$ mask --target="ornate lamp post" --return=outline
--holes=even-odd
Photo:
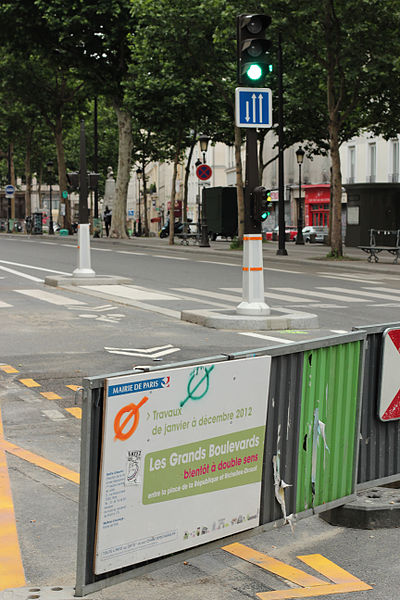
[[[50,235],[54,234],[53,220],[52,211],[52,185],[51,180],[52,182],[53,166],[54,165],[53,161],[49,160],[46,165],[47,167],[50,179],[50,202],[49,229],[49,233]]]
[[[141,227],[141,218],[140,197],[140,182],[142,174],[143,173],[142,169],[138,168],[136,171],[138,183],[138,234],[140,237],[142,232]]]
[[[303,224],[303,212],[302,208],[301,187],[301,169],[305,152],[300,146],[296,152],[296,156],[297,162],[299,166],[299,186],[298,209],[298,215],[297,228],[296,245],[304,245],[304,241],[302,232]]]
[[[204,196],[204,185],[203,183],[202,196],[201,224],[201,238],[199,246],[202,247],[210,247],[208,236],[208,229],[207,225],[205,205]],[[199,136],[200,149],[203,154],[203,164],[205,164],[206,160],[205,156],[210,138],[205,134]]]

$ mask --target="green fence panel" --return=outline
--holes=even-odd
[[[355,478],[355,460],[357,439],[356,430],[359,396],[360,342],[358,341],[304,352],[304,359],[300,427],[296,512],[301,512],[349,495],[354,492]]]

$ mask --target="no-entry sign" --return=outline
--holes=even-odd
[[[399,381],[400,359],[400,329],[387,329],[383,335],[383,345],[380,392],[378,407],[379,411],[379,418],[383,421],[387,421],[400,419],[400,390]]]
[[[212,175],[212,170],[210,166],[206,164],[202,164],[198,166],[196,170],[196,174],[199,179],[204,181],[209,179]]]

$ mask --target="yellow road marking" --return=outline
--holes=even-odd
[[[79,473],[78,473],[47,459],[7,441],[0,437],[0,450],[2,449],[13,455],[44,469],[72,482],[79,484]]]
[[[308,598],[343,593],[368,590],[372,589],[372,587],[360,581],[359,584],[352,583],[342,584],[327,584],[320,586],[305,588],[299,588],[291,590],[284,590],[258,593],[257,596],[262,600],[284,600],[298,598]]]
[[[34,380],[30,378],[26,378],[28,379],[20,379],[19,381],[28,387],[40,387],[40,384],[38,383]]]
[[[315,554],[313,555],[309,555],[297,556],[300,560],[332,581],[338,584],[351,583],[360,583],[360,580],[331,561],[320,554]]]
[[[6,373],[18,373],[19,371],[10,365],[0,365],[0,369],[4,371]]]
[[[15,516],[7,465],[6,456],[2,445],[4,438],[4,433],[0,412],[0,590],[17,587],[23,587],[25,584],[25,579],[15,520]]]
[[[53,400],[62,399],[59,395],[53,392],[40,392],[40,394],[44,397],[49,400]]]
[[[295,589],[275,590],[256,594],[262,600],[283,600],[295,598],[308,598],[357,591],[369,590],[373,588],[346,571],[320,554],[298,556],[298,558],[335,583],[327,583],[320,579],[239,543],[235,543],[221,548],[253,564],[269,571],[289,581],[299,584],[301,587]]]
[[[282,577],[287,580],[302,586],[318,586],[327,583],[323,580],[308,574],[296,568],[239,543],[234,543],[223,547],[222,549],[264,569]]]
[[[77,391],[79,389],[80,389],[81,386],[72,384],[71,385],[67,385],[66,387],[72,389],[70,390]]]
[[[82,409],[79,407],[72,407],[70,408],[66,408],[65,410],[78,419],[82,419]]]

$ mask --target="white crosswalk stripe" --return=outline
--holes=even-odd
[[[338,301],[344,301],[338,294],[333,294],[308,290],[301,290],[300,294],[307,297],[331,299]],[[300,292],[295,288],[272,288],[272,289],[285,292],[289,294],[294,294]],[[367,300],[362,298],[346,297],[345,302],[357,303],[362,302],[367,302]],[[342,288],[334,288],[340,290],[340,294],[343,291]],[[356,291],[353,292],[356,294]]]
[[[317,289],[336,292],[339,294],[351,294],[359,296],[366,298],[374,299],[375,298],[389,300],[398,300],[400,303],[400,296],[395,294],[387,293],[382,293],[374,289],[374,291],[366,291],[358,290],[356,291],[338,287],[321,287]],[[347,297],[344,299],[347,300]]]
[[[87,303],[75,299],[64,296],[60,294],[52,293],[43,290],[37,289],[24,289],[26,290],[16,289],[15,292],[53,304],[58,305],[64,306],[73,305],[84,305]]]
[[[7,303],[2,301],[0,301],[0,308],[3,308],[12,307],[13,305]]]

